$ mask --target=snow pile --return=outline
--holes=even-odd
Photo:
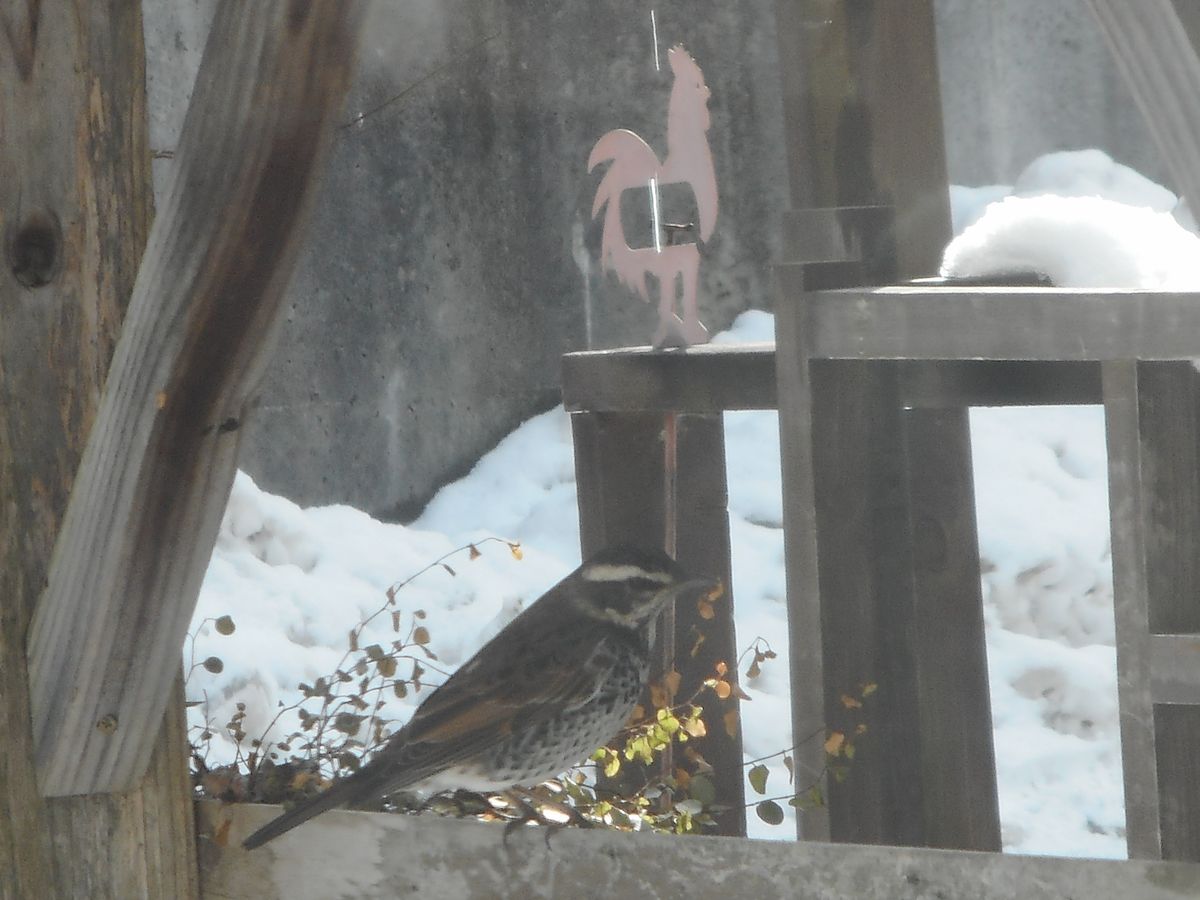
[[[941,273],[952,278],[966,275],[999,276],[1030,272],[1046,276],[1056,285],[1084,288],[1147,288],[1163,290],[1183,290],[1200,283],[1200,238],[1183,228],[1170,214],[1095,197],[1062,197],[1043,195],[1034,197],[1011,196],[994,203],[947,248]]]
[[[246,732],[259,736],[283,703],[296,699],[296,684],[331,673],[346,651],[348,631],[384,603],[387,588],[455,548],[491,533],[523,542],[524,560],[518,560],[501,544],[488,544],[479,560],[451,559],[452,572],[436,567],[400,591],[397,604],[405,617],[423,609],[437,659],[426,679],[434,684],[579,561],[572,452],[567,417],[560,407],[521,425],[459,482],[444,488],[412,527],[384,524],[346,506],[305,510],[261,491],[243,473],[238,475],[196,611],[194,659],[221,656],[223,672],[194,671],[187,693],[208,703],[191,710],[193,723],[227,721],[239,699],[247,704]],[[974,410],[972,421],[990,670],[1004,840],[1009,851],[1096,856],[1124,856],[1123,824],[1102,414],[1094,408]],[[953,190],[956,221],[978,220],[947,252],[948,269],[958,274],[1037,270],[1065,285],[1196,285],[1194,239],[1168,220],[1173,196],[1094,150],[1040,159],[1017,182],[1021,191],[1091,193],[1120,199],[1031,198],[993,202],[1010,191],[1002,186]],[[726,416],[738,645],[744,648],[761,635],[781,655],[743,684],[754,700],[743,707],[747,759],[790,746],[778,432],[774,414],[747,411]],[[773,317],[751,311],[716,341],[771,340]],[[372,623],[359,645],[396,639],[386,614]],[[389,698],[386,714],[402,721],[420,697]],[[768,827],[749,815],[755,836],[789,839],[792,826]],[[237,623],[234,635],[218,636],[209,620],[229,613]],[[787,773],[775,764],[768,791],[783,794]],[[233,751],[219,736],[211,752],[216,762]],[[288,715],[274,733],[278,737],[296,727]]]

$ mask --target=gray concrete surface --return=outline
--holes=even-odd
[[[278,812],[279,807],[207,801],[197,804],[202,898],[254,897],[258,900],[333,900],[419,896],[425,900],[468,900],[472,898],[679,898],[709,900],[789,898],[793,900],[1047,900],[1183,900],[1200,896],[1200,864],[1162,862],[1065,859],[895,847],[635,834],[570,828],[548,835],[544,828],[526,827],[504,839],[504,825],[377,813],[332,811],[254,851],[242,851],[240,841]]]
[[[670,75],[654,72],[648,2],[630,1],[375,0],[346,119],[369,113],[340,132],[303,261],[292,287],[291,313],[244,439],[242,465],[262,486],[306,504],[342,502],[401,519],[415,513],[439,485],[459,475],[518,422],[558,401],[558,357],[567,350],[644,342],[652,332],[652,311],[598,270],[599,228],[589,215],[596,178],[585,171],[590,145],[610,127],[630,127],[661,151]],[[972,184],[1010,180],[1037,154],[1056,149],[1096,146],[1158,178],[1161,170],[1081,0],[937,0],[951,179]],[[743,308],[769,306],[769,266],[779,249],[776,226],[787,197],[772,0],[662,0],[654,4],[662,48],[681,41],[698,57],[712,89],[713,144],[723,207],[716,235],[707,249],[701,306],[711,327],[722,328]],[[168,152],[175,144],[215,0],[155,0],[145,3],[152,146]],[[156,159],[156,183],[161,189],[173,162]]]

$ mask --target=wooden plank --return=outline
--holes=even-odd
[[[1149,641],[1152,700],[1158,704],[1200,704],[1200,634],[1151,634]]]
[[[563,400],[568,411],[640,411],[710,413],[732,410],[777,409],[774,344],[733,344],[696,347],[683,351],[656,352],[644,347],[566,354],[563,359]],[[1021,406],[1101,403],[1100,364],[1050,361],[965,360],[903,361],[899,373],[902,402],[908,406],[934,408],[960,406]]]
[[[1195,600],[1200,591],[1200,406],[1200,375],[1190,362],[1180,363],[1138,363],[1137,376],[1140,453],[1139,489],[1143,492],[1146,623],[1150,632],[1200,632],[1200,611]],[[1200,861],[1200,767],[1192,759],[1200,742],[1200,715],[1196,710],[1154,705],[1157,766],[1157,785],[1163,858]],[[1154,652],[1150,652],[1151,683],[1141,685],[1152,697]],[[1200,671],[1200,656],[1190,660],[1191,673]],[[1152,642],[1143,652],[1153,649],[1153,637],[1133,639]]]
[[[239,426],[264,365],[334,125],[352,69],[362,3],[223,4],[214,21],[181,138],[173,185],[154,225],[108,380],[55,549],[46,589],[29,628],[28,657],[39,786],[44,794],[53,796],[129,789],[145,773],[179,664],[179,653],[234,475]]]
[[[576,413],[572,415],[582,548],[585,557],[617,543],[664,546],[663,416],[659,414]],[[676,665],[682,676],[680,696],[688,697],[709,674],[718,657],[735,666],[736,654],[730,562],[723,429],[720,417],[679,416],[677,462],[678,527],[677,532],[678,560],[692,571],[721,578],[731,591],[726,602],[719,603],[717,619],[703,621],[695,608],[675,610]],[[744,787],[740,726],[728,735],[722,722],[725,711],[738,711],[736,698],[723,704],[705,703],[705,718],[708,735],[696,743],[697,749],[713,766],[718,802],[732,808],[718,820],[723,834],[745,834]],[[696,657],[689,655],[699,628],[706,640]],[[652,677],[661,677],[663,669],[659,666]]]
[[[0,1],[0,221],[4,229],[5,277],[0,278],[0,488],[0,642],[0,898],[87,897],[91,898],[194,897],[198,895],[193,814],[181,690],[167,711],[147,777],[126,795],[42,800],[36,787],[24,641],[33,607],[44,586],[51,555],[122,322],[152,218],[141,4],[122,2],[77,3],[54,0],[32,3]]]
[[[1155,751],[1154,712],[1150,697],[1147,529],[1149,499],[1141,481],[1143,446],[1140,438],[1138,368],[1132,361],[1104,362],[1103,370],[1109,474],[1109,490],[1121,737],[1128,850],[1131,858],[1160,859],[1162,850],[1159,819],[1158,775]]]
[[[1140,0],[1136,5],[1120,0],[1087,0],[1134,100],[1144,117],[1151,135],[1169,172],[1173,189],[1194,202],[1200,198],[1200,63],[1189,28],[1195,34],[1200,27],[1195,5],[1191,0]]]
[[[934,847],[1001,851],[1001,842],[977,532],[967,409],[909,410],[904,414],[905,444],[913,532],[914,604],[909,640],[901,644],[913,667],[921,775],[923,845]]]
[[[801,303],[809,307],[813,358],[1028,360],[1189,360],[1200,357],[1200,304],[1195,293],[1173,292],[1072,290],[1035,288],[889,287],[804,294],[804,267],[784,265],[776,268],[783,303]]]
[[[639,411],[717,413],[727,410],[768,409],[776,406],[774,344],[705,344],[681,350],[655,351],[647,347],[570,353],[563,357],[563,402],[568,411]]]
[[[779,0],[776,9],[792,204],[795,208],[875,206],[890,206],[895,212],[895,253],[889,277],[901,279],[935,274],[949,236],[949,208],[932,0],[902,3],[860,3],[841,0]]]
[[[721,415],[678,415],[677,502],[677,559],[688,571],[722,580],[726,591],[716,603],[714,619],[703,619],[696,606],[675,608],[675,666],[682,676],[679,698],[686,698],[700,689],[704,680],[713,676],[717,662],[727,663],[730,680],[738,679],[738,648],[734,622],[735,596],[731,559],[724,424]],[[697,747],[713,768],[719,803],[731,808],[717,817],[722,835],[746,835],[745,785],[740,702],[734,695],[721,702],[709,691],[703,698],[707,734]]]
[[[1102,402],[1100,366],[1098,362],[979,360],[900,360],[899,365],[901,402],[908,407],[933,409],[977,406],[981,407],[1098,404]]]
[[[905,439],[894,364],[839,361],[812,365],[812,429],[817,568],[824,654],[824,707],[827,727],[837,727],[842,711],[841,696],[857,694],[860,685],[873,682],[879,686],[868,720],[869,736],[861,740],[846,781],[828,785],[830,836],[837,841],[923,846],[926,840],[920,737],[921,705],[917,692],[912,643],[915,626],[914,567],[909,494],[906,476]]]
[[[1200,605],[1195,601],[1200,594],[1200,375],[1190,362],[1138,365],[1139,425],[1143,446],[1141,482],[1148,499],[1147,580],[1150,631],[1156,633],[1200,632]]]
[[[826,760],[821,740],[826,728],[826,681],[825,640],[818,567],[817,527],[813,419],[814,401],[811,365],[807,352],[808,306],[785,302],[780,295],[776,317],[777,367],[786,577],[791,714],[796,780],[801,787],[822,776]],[[797,836],[806,841],[830,840],[831,831],[829,808],[823,806],[804,810],[797,815]]]
[[[1200,861],[1200,755],[1197,751],[1197,737],[1200,733],[1200,706],[1156,705],[1154,711],[1154,717],[1159,783],[1159,798],[1162,829],[1162,855],[1163,859],[1194,862]]]
[[[1200,866],[1181,863],[1071,859],[840,844],[754,841],[715,837],[688,838],[565,828],[547,837],[542,828],[523,828],[501,840],[501,826],[441,819],[336,810],[326,813],[303,831],[290,833],[251,853],[241,849],[240,840],[279,812],[278,806],[224,805],[208,800],[198,805],[205,850],[202,866],[203,896],[215,900],[248,895],[265,900],[362,900],[408,896],[418,884],[422,896],[472,900],[499,897],[550,898],[581,897],[686,897],[692,900],[725,900],[732,896],[752,898],[801,897],[816,900],[946,900],[960,897],[975,900],[1061,900],[1068,897],[1095,900],[1171,900],[1200,896]],[[229,823],[220,843],[210,837]]]

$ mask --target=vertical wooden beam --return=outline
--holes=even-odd
[[[225,3],[217,8],[180,141],[175,175],[150,236],[92,432],[78,470],[41,597],[29,627],[27,650],[39,788],[49,796],[129,790],[146,771],[179,664],[179,654],[233,479],[240,428],[283,317],[283,301],[354,64],[363,3],[353,2]]]
[[[733,616],[723,424],[720,416],[680,414],[678,420],[677,481],[679,562],[692,572],[721,578],[729,593],[718,604],[718,617],[704,621],[694,607],[677,608],[675,618],[676,667],[681,675],[680,697],[689,696],[710,673],[718,658],[735,667],[736,649]],[[629,544],[662,547],[664,531],[662,413],[591,413],[572,413],[582,547],[585,557],[611,544]],[[744,786],[740,724],[727,733],[723,714],[738,711],[735,697],[719,704],[709,697],[704,703],[707,735],[696,747],[713,766],[718,802],[731,808],[718,819],[721,834],[745,834]],[[696,656],[690,655],[698,630],[706,636]]]
[[[1139,418],[1139,366],[1133,361],[1102,362],[1109,474],[1109,489],[1120,726],[1123,763],[1127,845],[1131,858],[1156,859],[1162,855],[1150,665],[1147,532],[1149,498],[1142,481],[1143,455]]]
[[[856,0],[777,0],[776,9],[792,202],[794,207],[891,206],[895,212],[898,278],[934,275],[949,234],[949,206],[932,0],[897,3],[867,3]]]
[[[987,665],[970,440],[964,409],[905,410],[905,448],[913,537],[914,608],[910,625],[911,645],[905,648],[913,667],[913,678],[908,687],[918,708],[915,735],[920,762],[923,844],[930,847],[1001,851],[1001,843],[991,705]]]
[[[808,285],[784,284],[777,307],[777,357],[785,478],[789,611],[792,627],[794,729],[799,740],[819,724],[809,707],[815,700],[812,678],[824,678],[825,717],[832,720],[848,680],[879,680],[880,752],[866,747],[856,759],[848,783],[830,788],[830,835],[838,839],[998,850],[999,832],[974,522],[967,410],[901,411],[892,365],[824,366],[825,377],[807,371],[804,312],[793,308]],[[873,258],[868,270],[891,279],[933,275],[951,233],[932,2],[881,4],[826,0],[777,3],[793,204],[798,208],[892,207],[895,235],[870,246],[895,248],[890,268]],[[940,629],[952,630],[962,643],[931,664],[930,651]],[[804,836],[823,837],[823,820],[809,813]],[[877,520],[844,518],[846,508]]]
[[[35,602],[44,587],[51,554],[99,398],[150,227],[152,211],[140,3],[0,0],[0,305],[0,623],[0,898],[198,896],[194,835],[181,689],[177,686],[148,775],[135,790],[118,796],[41,800],[34,771],[24,640]]]
[[[826,728],[826,687],[833,675],[827,668],[818,563],[816,497],[814,462],[814,416],[813,375],[806,337],[809,331],[805,307],[796,300],[805,289],[802,267],[777,268],[776,349],[785,547],[792,726],[797,783],[802,786],[822,776],[825,760],[822,738]],[[830,840],[830,811],[828,805],[804,810],[797,817],[797,834],[803,840]]]
[[[1151,363],[1123,364],[1123,379],[1106,379],[1106,402],[1109,416],[1113,552],[1123,755],[1126,785],[1127,831],[1131,856],[1200,861],[1200,769],[1194,761],[1200,743],[1200,714],[1195,707],[1156,704],[1149,669],[1151,634],[1200,632],[1200,470],[1200,376],[1190,363]]]

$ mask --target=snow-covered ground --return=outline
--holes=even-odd
[[[194,671],[188,695],[208,702],[192,710],[193,721],[226,722],[239,701],[246,703],[245,731],[259,736],[281,701],[296,699],[296,685],[330,673],[344,654],[349,630],[384,603],[386,588],[456,547],[492,534],[522,542],[520,561],[501,544],[486,545],[482,558],[449,560],[454,573],[437,567],[398,593],[400,610],[422,610],[438,658],[428,679],[455,668],[520,609],[580,562],[568,416],[559,408],[526,422],[486,455],[466,478],[442,490],[412,527],[384,524],[348,507],[305,509],[263,492],[243,473],[237,478],[195,615],[195,658],[221,657],[223,672]],[[1004,842],[1010,852],[1116,857],[1125,855],[1117,714],[1103,425],[1099,408],[975,410],[972,421],[992,698]],[[966,231],[947,253],[947,271],[959,274],[1036,270],[1063,284],[1200,288],[1200,240],[1174,222],[1175,195],[1095,151],[1050,155],[1034,162],[1013,187],[953,188],[954,222]],[[726,416],[738,644],[786,632],[777,425],[773,413],[737,413]],[[743,684],[754,701],[743,705],[747,758],[765,756],[790,745],[786,646],[775,642],[779,657]],[[718,340],[763,340],[772,337],[773,317],[750,311]],[[358,643],[393,641],[390,616],[380,616]],[[791,838],[791,826],[769,827],[750,816],[755,837]],[[390,715],[403,719],[420,697],[390,698]],[[237,631],[224,637],[205,619],[232,615]],[[217,737],[211,756],[228,757],[231,745]],[[769,784],[786,784],[783,767],[775,767]],[[296,720],[284,718],[275,735],[292,731]]]

